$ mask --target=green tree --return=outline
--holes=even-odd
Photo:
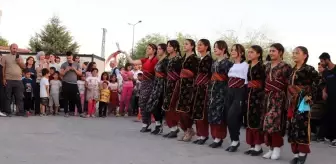
[[[184,48],[183,44],[184,46],[184,41],[187,39],[192,39],[196,41],[197,41],[197,38],[192,36],[188,34],[184,34],[180,32],[176,34],[176,38],[171,38],[174,39],[175,39],[179,42],[180,48],[182,54],[180,55],[184,55]]]
[[[119,56],[118,57],[118,68],[120,68],[124,66],[125,66],[126,62],[127,61],[125,56],[123,55]]]
[[[36,52],[41,50],[45,51],[49,53],[59,53],[63,54],[69,51],[76,53],[78,52],[79,46],[77,42],[73,41],[73,38],[70,33],[66,28],[66,27],[62,25],[60,20],[59,17],[55,16],[50,19],[50,21],[48,24],[44,26],[40,33],[36,33],[33,37],[31,37],[29,42],[29,46],[31,50]]]
[[[0,36],[0,46],[8,46],[8,40],[7,40],[4,38]]]
[[[157,44],[162,43],[166,43],[167,39],[168,38],[160,34],[156,33],[153,34],[150,34],[146,36],[137,42],[135,47],[134,50],[133,58],[137,59],[142,58],[146,56],[145,54],[147,46],[150,43]]]
[[[236,35],[234,31],[230,31],[229,33],[224,34],[219,38],[226,41],[229,47],[229,49],[231,48],[233,44],[238,44],[236,43],[242,44],[246,49],[246,53],[247,51],[247,49],[253,45],[258,45],[262,47],[263,49],[263,59],[265,60],[269,52],[269,48],[271,44],[276,43],[271,39],[262,31],[258,30],[253,30],[255,31],[248,32],[245,37],[245,38],[240,40],[238,36]],[[286,50],[283,57],[284,57],[284,61],[290,64],[294,64],[293,63],[290,53],[291,55],[291,51],[290,49],[286,49]]]

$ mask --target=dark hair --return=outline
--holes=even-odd
[[[60,72],[58,71],[56,71],[53,75],[57,74],[58,76],[58,80],[62,80],[61,75],[60,77]],[[55,79],[54,78],[54,80],[55,80]]]
[[[91,72],[92,72],[96,70],[98,72],[99,72],[97,68],[92,68]]]
[[[93,66],[93,65],[97,63],[94,62],[90,62],[87,67],[86,71],[88,72],[92,72]]]
[[[28,68],[25,68],[23,71],[24,74],[26,74],[30,72]]]
[[[60,57],[59,56],[55,56],[55,59],[60,59]]]
[[[49,73],[49,69],[47,68],[43,68],[42,71],[42,76],[44,76]]]
[[[35,57],[30,56],[26,59],[26,63],[25,64],[27,68],[28,64],[28,60],[33,59],[33,63],[32,68],[36,69],[35,68],[35,64],[36,62],[34,58]]]
[[[239,62],[242,62],[246,60],[245,52],[245,48],[240,44],[235,44],[231,47],[235,47],[237,52],[240,56],[241,57],[241,61]]]
[[[110,74],[110,82],[112,82],[112,78],[115,77],[117,83],[118,81],[116,74],[112,74],[111,76]]]
[[[103,72],[101,75],[101,80],[105,80],[103,78],[104,75],[106,75],[108,81],[109,77],[109,74],[107,72]]]
[[[323,52],[319,57],[319,59],[327,60],[331,61],[329,60],[331,59],[329,54],[327,52]]]
[[[278,43],[275,43],[270,46],[271,47],[272,47],[278,50],[280,54],[282,59],[283,59],[283,55],[285,51],[285,50],[282,44]]]
[[[308,63],[307,62],[309,58],[309,56],[308,49],[306,47],[302,46],[300,46],[296,47],[296,48],[301,50],[303,53],[303,54],[307,55],[307,56],[304,61],[304,63]]]
[[[167,40],[167,45],[170,44],[168,45],[172,46],[177,53],[177,54],[181,56],[183,54],[181,54],[179,42],[176,40],[169,40],[168,42]]]
[[[56,68],[54,67],[50,67],[50,71],[51,69],[54,70],[56,73]]]
[[[229,56],[230,58],[230,55],[228,51],[228,47],[227,43],[223,40],[219,40],[215,42],[214,46],[217,44],[218,49],[223,50],[224,50],[224,54],[226,54],[228,58]]]
[[[136,75],[140,76],[143,76],[143,73],[139,73]]]
[[[163,43],[158,44],[158,45],[166,54],[167,50],[167,44]]]
[[[268,61],[271,61],[271,59],[270,55],[267,55],[266,60],[266,61],[270,62]]]
[[[77,55],[73,55],[73,61],[75,61],[75,59],[79,56]]]
[[[157,46],[155,44],[149,43],[148,46],[150,46],[154,51],[154,57],[150,60],[154,59],[154,58],[157,54]]]
[[[60,76],[60,72],[59,71],[55,71],[54,75],[55,74],[58,74],[56,75]],[[59,76],[59,78],[60,78],[60,77]]]
[[[207,52],[207,54],[208,52],[211,57],[211,45],[209,40],[207,39],[201,39],[198,41],[203,42],[201,43],[205,46],[207,46],[207,51],[206,49]]]
[[[196,44],[194,40],[190,39],[186,39],[186,41],[188,41],[191,45],[192,46],[193,46],[192,50],[195,55],[196,55]]]
[[[86,66],[90,63],[88,62],[87,62],[82,63]]]
[[[128,70],[128,67],[133,65],[130,63],[126,63],[125,66],[125,70],[129,71],[131,70]]]
[[[257,45],[252,45],[251,48],[255,51],[257,51],[255,52],[261,55],[258,57],[258,61],[262,63],[263,61],[263,50],[261,46]]]
[[[72,56],[73,53],[71,51],[67,51],[66,54],[66,56]]]

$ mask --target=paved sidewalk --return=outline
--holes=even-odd
[[[174,140],[165,139],[160,136],[153,136],[149,134],[141,134],[139,131],[141,124],[132,121],[133,118],[108,118],[104,119],[96,118],[92,119],[74,118],[75,117],[65,118],[60,116],[58,117],[34,117],[24,118],[20,117],[4,118],[0,118],[0,164],[232,164],[287,164],[292,157],[288,143],[283,149],[282,158],[277,161],[264,160],[260,157],[252,157],[244,155],[243,152],[247,149],[247,145],[243,143],[238,152],[233,154],[228,153],[224,150],[229,144],[227,139],[224,143],[224,148],[216,149],[211,149],[207,145],[201,146]],[[308,158],[307,164],[336,164],[336,149],[329,148],[327,144],[319,143],[313,143],[311,148],[313,153]],[[245,137],[243,130],[241,136]]]

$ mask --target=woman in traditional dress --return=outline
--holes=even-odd
[[[245,61],[245,51],[244,47],[240,44],[236,44],[232,46],[231,52],[231,56],[234,61],[234,65],[230,69],[228,75],[229,79],[228,84],[229,88],[228,89],[227,100],[225,103],[227,107],[226,109],[227,117],[227,121],[228,129],[230,134],[231,144],[225,151],[232,152],[236,152],[240,144],[239,138],[241,125],[242,125],[243,104],[246,99],[246,90],[245,85],[248,82],[247,77],[248,69],[249,65]]]
[[[294,153],[294,157],[290,163],[293,164],[304,164],[306,160],[307,154],[311,152],[309,147],[310,141],[310,108],[305,109],[302,105],[306,103],[308,105],[312,103],[312,87],[314,83],[318,83],[318,72],[314,68],[314,67],[306,64],[309,57],[307,47],[299,46],[294,49],[293,54],[293,61],[295,62],[295,66],[293,68],[293,72],[289,79],[289,84],[287,92],[288,96],[289,105],[288,112],[289,125],[288,126],[288,141],[291,145],[292,152]]]
[[[156,57],[157,51],[157,46],[154,44],[148,44],[146,51],[146,54],[148,57],[140,59],[141,60],[133,60],[125,51],[121,52],[126,55],[128,61],[133,64],[140,64],[142,65],[143,77],[143,81],[141,82],[140,93],[139,102],[139,106],[141,111],[142,119],[142,124],[143,122],[142,129],[139,131],[143,133],[151,131],[150,127],[151,123],[151,114],[148,108],[147,107],[147,103],[151,94],[153,89],[153,85],[155,74],[154,68],[158,61]]]
[[[198,138],[192,143],[202,145],[208,140],[209,133],[208,114],[207,115],[208,109],[208,84],[211,79],[211,68],[213,60],[211,54],[211,46],[209,40],[205,39],[201,39],[200,41],[199,39],[197,46],[197,50],[200,54],[201,55],[201,59],[199,63],[197,73],[196,80],[194,84],[195,92],[195,97],[193,109],[193,119],[196,120],[196,129]]]
[[[283,138],[286,125],[286,90],[288,85],[289,77],[292,72],[291,66],[283,61],[284,47],[279,43],[275,43],[271,45],[269,53],[270,60],[265,66],[265,73],[266,77],[265,84],[265,113],[263,122],[264,140],[265,144],[269,147],[269,151],[263,155],[263,158],[275,160],[280,159],[281,149],[283,145]]]
[[[165,86],[166,80],[167,70],[166,70],[168,62],[168,58],[166,54],[166,51],[167,45],[163,43],[158,45],[157,56],[159,60],[157,64],[155,66],[155,79],[153,85],[153,89],[150,95],[150,97],[146,105],[148,110],[149,111],[153,114],[155,121],[155,129],[150,133],[155,135],[159,134],[163,132],[162,125],[163,114],[162,107],[163,97],[163,93]]]
[[[183,137],[178,140],[189,142],[195,134],[195,133],[192,127],[193,123],[192,115],[193,109],[194,99],[195,95],[194,88],[195,79],[197,74],[197,70],[199,65],[199,59],[196,54],[195,49],[195,41],[194,41],[190,39],[186,39],[184,43],[184,49],[186,53],[183,59],[182,67],[180,75],[180,93],[177,108],[178,113],[179,111],[180,117],[180,124],[181,128],[184,132],[184,133]]]
[[[209,92],[209,103],[208,116],[208,120],[210,127],[211,134],[214,140],[209,146],[213,148],[217,148],[221,146],[225,138],[227,133],[227,129],[225,115],[225,100],[227,92],[228,73],[233,64],[232,62],[228,60],[229,56],[227,43],[222,40],[218,40],[214,45],[214,52],[216,56],[216,61],[212,65],[212,74]]]
[[[178,133],[179,133],[178,125],[179,121],[179,115],[176,110],[178,98],[179,98],[180,84],[180,75],[183,58],[181,57],[180,46],[177,40],[171,40],[167,42],[167,52],[169,55],[169,59],[167,67],[167,80],[164,91],[164,98],[163,105],[162,107],[165,112],[165,119],[167,124],[170,129],[170,132],[164,135],[163,136],[163,137],[170,138],[176,138]]]
[[[257,156],[264,152],[261,147],[264,138],[262,129],[264,109],[263,107],[264,91],[265,72],[265,68],[263,64],[263,49],[257,45],[252,45],[248,51],[249,68],[248,75],[248,87],[247,110],[247,119],[246,138],[246,142],[250,145],[250,149],[245,152],[246,155]]]

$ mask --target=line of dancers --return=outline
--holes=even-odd
[[[270,62],[263,63],[263,49],[257,45],[249,46],[247,52],[241,44],[234,44],[229,51],[227,44],[224,40],[216,41],[213,46],[215,59],[212,58],[210,41],[206,39],[199,40],[196,45],[194,40],[186,39],[184,43],[184,56],[180,51],[180,46],[177,40],[171,40],[164,44],[155,45],[150,43],[146,50],[147,57],[139,60],[133,60],[124,50],[118,53],[124,53],[131,64],[143,64],[143,80],[140,87],[139,105],[143,119],[143,124],[141,132],[150,132],[155,135],[162,133],[162,120],[164,116],[170,132],[162,136],[168,138],[177,138],[181,128],[184,134],[178,140],[187,142],[191,141],[193,136],[197,134],[197,139],[192,142],[201,146],[208,140],[209,128],[213,141],[209,146],[213,148],[220,148],[229,131],[231,143],[226,151],[235,153],[240,145],[240,130],[243,120],[244,106],[247,102],[247,118],[246,141],[251,147],[244,153],[253,156],[260,156],[263,152],[261,144],[266,144],[270,148],[262,157],[274,160],[279,159],[284,141],[284,137],[286,130],[294,157],[289,163],[294,164],[304,164],[310,149],[310,115],[309,106],[312,102],[312,84],[318,81],[318,74],[312,66],[306,64],[309,57],[307,48],[300,46],[295,48],[293,52],[294,68],[283,61],[284,47],[279,43],[271,44],[269,52]],[[151,131],[151,113],[155,118],[155,129]],[[195,122],[196,133],[192,127]],[[200,58],[196,53],[197,48]]]

